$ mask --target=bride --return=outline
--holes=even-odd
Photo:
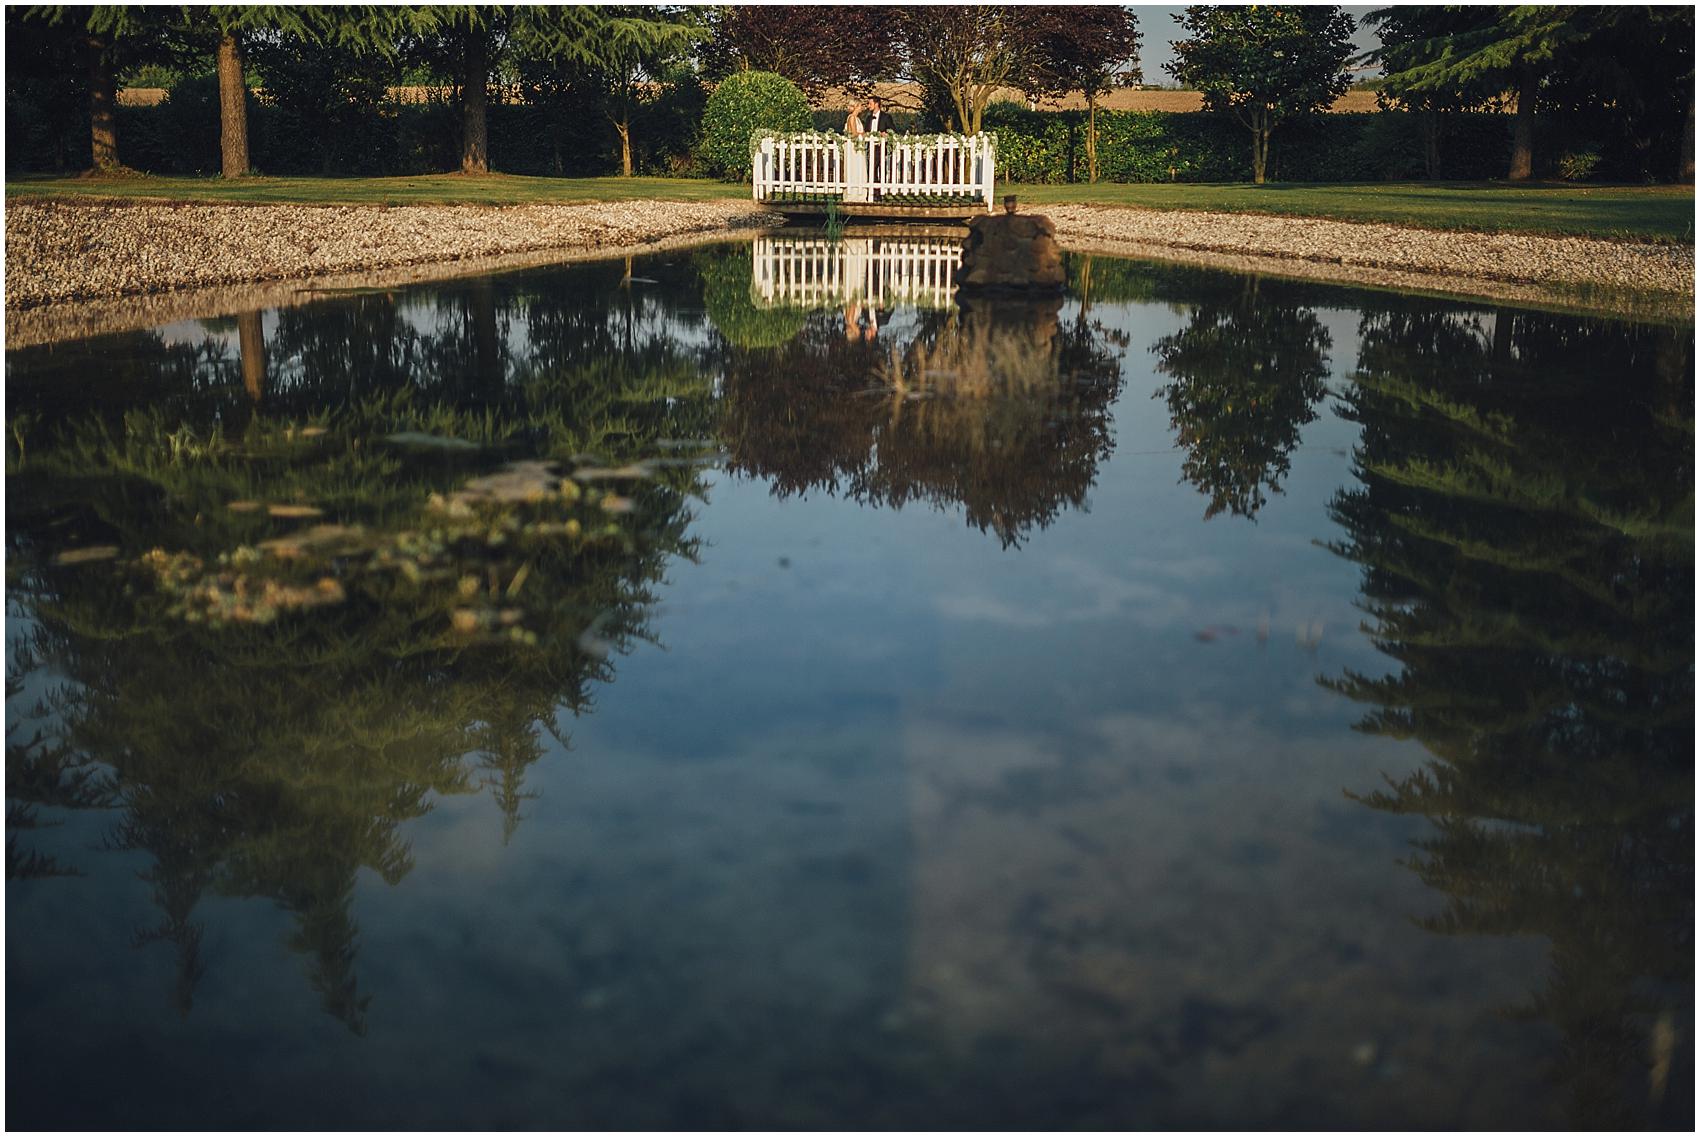
[[[859,137],[865,133],[862,123],[857,102],[853,101],[849,105],[847,117],[844,128],[844,133],[852,137]]]

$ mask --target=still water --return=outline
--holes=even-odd
[[[14,1128],[1173,1128],[1693,1126],[1693,326],[1628,322],[1074,256],[1060,302],[957,306],[939,243],[777,237],[644,258],[313,299],[298,306],[7,353],[7,1123]]]

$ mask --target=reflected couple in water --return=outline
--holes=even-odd
[[[969,526],[994,534],[1005,547],[1017,546],[1068,508],[1083,509],[1099,465],[1113,449],[1108,412],[1121,387],[1120,356],[1125,343],[1117,334],[1087,320],[1061,321],[1062,299],[984,301],[957,298],[952,290],[959,239],[825,239],[771,237],[758,240],[752,250],[751,303],[766,312],[795,311],[795,328],[780,343],[741,341],[717,320],[726,345],[720,433],[733,473],[763,479],[782,497],[821,491],[896,509],[913,502],[962,511]],[[898,316],[883,315],[879,304],[904,304]]]

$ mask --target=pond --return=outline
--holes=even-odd
[[[956,304],[948,237],[823,239],[787,234],[642,258],[318,297],[298,305],[7,354],[7,1112],[13,1128],[1692,1128],[1693,1118],[1693,329],[1072,255],[1059,301]]]

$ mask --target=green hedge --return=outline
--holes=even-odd
[[[250,156],[255,170],[274,175],[412,175],[459,168],[459,110],[440,103],[347,107],[333,123],[270,106],[250,105]],[[1236,182],[1251,178],[1249,133],[1230,120],[1209,113],[1099,112],[1099,176],[1109,182]],[[1277,131],[1272,144],[1270,178],[1286,181],[1361,181],[1422,178],[1421,141],[1414,118],[1401,112],[1327,114]],[[600,109],[498,104],[487,111],[492,165],[503,172],[588,177],[619,172],[617,136]],[[133,167],[160,174],[215,174],[219,168],[217,102],[211,80],[190,80],[158,107],[118,107],[121,161]],[[1037,112],[1002,102],[988,108],[984,126],[997,134],[1000,181],[1033,183],[1081,182],[1086,179],[1085,111]],[[697,174],[705,96],[700,86],[682,85],[640,111],[633,124],[636,163],[641,174]],[[14,172],[86,167],[89,163],[87,112],[51,120],[21,97],[7,106],[7,169]],[[1449,124],[1441,145],[1442,177],[1461,180],[1503,178],[1510,153],[1508,116],[1465,114]],[[1543,123],[1537,134],[1538,173],[1549,173],[1567,146],[1555,124]],[[1635,181],[1637,175],[1608,160],[1595,176]],[[843,111],[814,111],[815,126],[839,129]]]
[[[1100,180],[1114,182],[1232,182],[1252,179],[1250,133],[1228,118],[1207,112],[1100,111],[1098,115],[1098,156]],[[1281,128],[1272,137],[1270,179],[1288,181],[1344,181],[1399,180],[1422,177],[1422,148],[1415,120],[1400,112],[1325,114]],[[983,128],[997,133],[999,179],[1014,182],[1051,184],[1086,181],[1086,111],[1032,111],[1018,104],[997,102],[987,109]],[[1497,115],[1464,115],[1448,125],[1441,147],[1442,173],[1448,179],[1502,178],[1509,155],[1510,118]]]
[[[249,101],[249,149],[252,168],[269,175],[398,176],[459,169],[460,111],[446,102],[346,107],[335,122]],[[493,168],[509,173],[590,177],[619,172],[618,137],[601,110],[496,103],[488,108],[487,123]],[[118,106],[119,156],[124,165],[160,175],[216,174],[220,168],[218,110],[213,80],[182,82],[164,103],[150,107]],[[681,87],[639,110],[633,121],[634,158],[639,174],[692,175],[702,100],[701,88]],[[6,167],[13,172],[87,168],[90,162],[88,114],[69,116],[59,130],[19,129],[43,121],[8,105]]]

